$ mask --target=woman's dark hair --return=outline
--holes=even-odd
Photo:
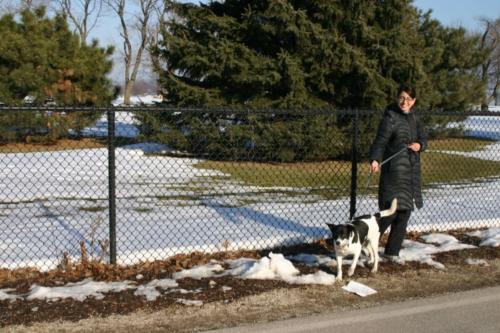
[[[417,94],[416,93],[416,89],[413,85],[407,84],[403,84],[399,86],[397,94],[398,94],[398,97],[402,92],[406,92],[411,98],[415,99]]]

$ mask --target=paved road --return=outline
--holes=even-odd
[[[398,332],[409,333],[413,332],[460,333],[500,333],[500,287],[494,287],[440,296],[391,304],[367,309],[300,318],[242,327],[212,331],[212,333],[302,333],[309,332],[320,333],[324,332],[347,333],[364,332],[362,333],[381,332],[387,333]]]

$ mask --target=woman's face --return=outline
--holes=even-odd
[[[416,101],[416,98],[412,98],[409,94],[403,91],[400,94],[398,97],[398,104],[401,110],[406,113],[410,112],[411,108],[412,108]]]

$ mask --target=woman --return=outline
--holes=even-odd
[[[426,136],[422,125],[411,108],[416,104],[416,91],[414,87],[407,85],[403,85],[398,90],[398,102],[390,106],[385,112],[369,154],[371,172],[381,172],[378,197],[380,210],[388,209],[393,198],[398,198],[398,210],[394,215],[381,219],[379,223],[381,236],[390,225],[391,229],[385,249],[385,256],[393,259],[399,256],[402,243],[406,233],[407,224],[414,206],[420,209],[423,205],[421,188],[420,153],[427,148]],[[381,166],[381,163],[392,156],[392,158]]]

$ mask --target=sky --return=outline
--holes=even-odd
[[[443,25],[455,27],[458,26],[462,26],[471,31],[476,31],[481,30],[481,24],[478,19],[483,18],[483,17],[493,19],[500,18],[500,0],[415,0],[414,5],[418,8],[425,10],[431,9],[433,12],[432,16],[440,21]]]
[[[431,9],[433,12],[432,16],[441,22],[443,25],[455,27],[460,25],[471,31],[481,31],[481,25],[479,19],[484,17],[492,19],[500,18],[500,0],[415,0],[413,5],[425,11]],[[101,23],[91,34],[92,37],[99,39],[101,45],[117,45],[114,57],[120,57],[121,45],[118,27],[118,22],[110,14],[106,16],[106,24]],[[122,70],[116,65],[111,76],[118,84],[122,79]],[[183,0],[180,2],[204,3],[208,1]],[[114,62],[119,62],[118,58]]]
[[[480,18],[486,17],[491,19],[500,18],[500,0],[414,0],[414,5],[418,8],[426,11],[430,9],[433,11],[433,17],[437,19],[443,24],[447,26],[462,26],[469,30],[474,31],[481,28]],[[110,29],[109,24],[101,24],[92,35],[106,42],[118,40],[118,29]],[[184,0],[179,2],[205,3],[208,1]],[[112,18],[107,17],[108,21]],[[115,26],[118,27],[118,21]]]

